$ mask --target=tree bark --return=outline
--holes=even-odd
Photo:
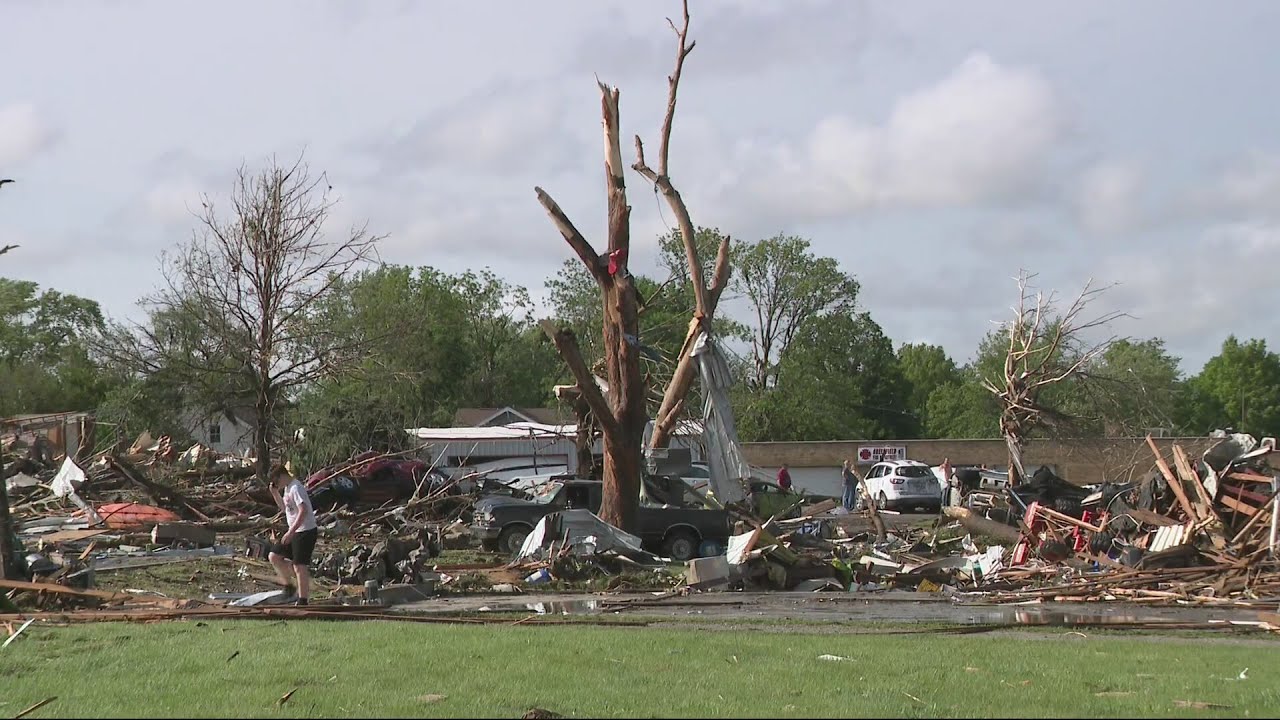
[[[642,435],[648,419],[646,406],[647,388],[640,364],[638,295],[628,267],[630,247],[629,216],[619,137],[619,91],[600,82],[602,106],[608,214],[608,256],[601,257],[549,195],[540,188],[535,189],[540,202],[565,239],[587,267],[600,288],[603,314],[602,330],[608,398],[603,395],[583,359],[574,333],[544,321],[543,327],[574,376],[582,396],[600,424],[604,440],[603,497],[600,518],[624,530],[634,531],[639,498]]]

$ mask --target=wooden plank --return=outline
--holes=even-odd
[[[43,543],[50,544],[55,544],[63,542],[73,542],[113,532],[112,529],[101,528],[99,529],[71,530],[58,531],[47,535],[40,536],[39,540]]]
[[[806,507],[801,513],[801,517],[808,517],[834,509],[839,504],[833,499],[829,499]]]
[[[1270,484],[1274,481],[1272,477],[1245,470],[1239,470],[1227,473],[1224,477],[1228,479],[1235,480]]]
[[[1184,449],[1176,443],[1173,447],[1173,453],[1178,474],[1183,482],[1191,484],[1195,490],[1198,498],[1197,509],[1203,518],[1210,517],[1212,501],[1204,487],[1195,468],[1191,463]]]
[[[57,584],[21,581],[15,580],[0,580],[0,588],[50,593],[62,595],[67,595],[104,601],[123,601],[133,599],[129,594],[95,590],[81,590]]]
[[[1141,522],[1159,527],[1164,526],[1179,525],[1180,523],[1165,516],[1146,510],[1133,508],[1128,510],[1124,513]]]
[[[1166,462],[1151,436],[1147,434],[1146,439],[1148,444],[1155,456],[1157,466],[1173,491],[1180,505],[1188,517],[1194,520],[1202,519],[1196,512],[1189,500],[1180,482]]]
[[[1259,506],[1263,505],[1270,501],[1270,495],[1259,493],[1236,486],[1225,486],[1219,495],[1227,495],[1239,501],[1247,501],[1254,505]]]
[[[1224,495],[1218,499],[1227,507],[1238,512],[1251,516],[1257,515],[1258,509],[1237,500],[1229,496]]]

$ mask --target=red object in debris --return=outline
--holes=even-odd
[[[608,272],[610,276],[616,275],[626,257],[626,249],[619,249],[609,254],[608,268]]]
[[[97,506],[96,510],[108,528],[123,529],[154,525],[165,522],[177,522],[181,519],[172,512],[162,508],[136,503],[113,503]]]

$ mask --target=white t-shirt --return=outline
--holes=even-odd
[[[292,527],[299,514],[303,513],[304,519],[298,528],[298,532],[308,531],[317,528],[317,523],[308,493],[302,483],[295,478],[286,488],[283,497],[287,524]]]

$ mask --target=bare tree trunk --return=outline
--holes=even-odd
[[[12,521],[7,490],[7,479],[0,472],[0,579],[20,579],[21,575],[16,565],[15,558],[15,548],[12,542]]]

